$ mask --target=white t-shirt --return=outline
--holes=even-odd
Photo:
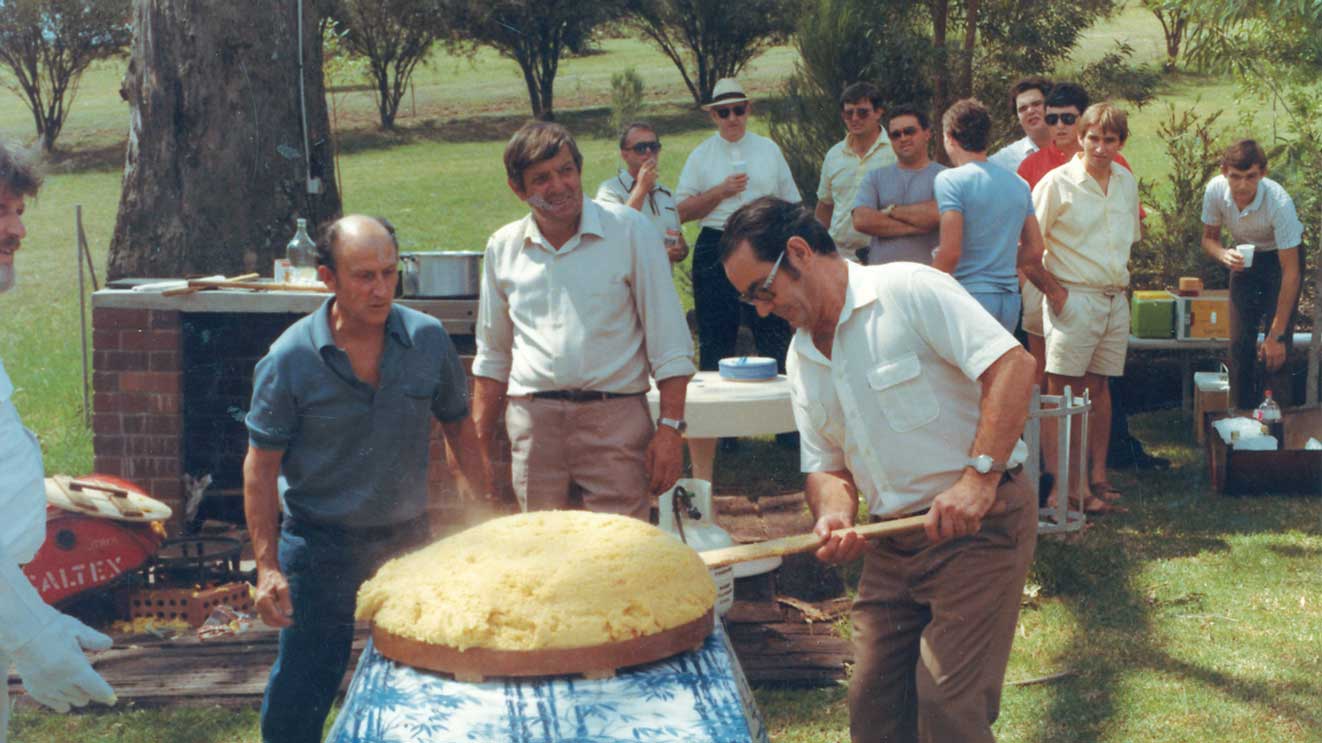
[[[968,460],[980,416],[981,387],[978,379],[993,362],[1020,344],[948,274],[919,264],[902,262],[870,267],[848,263],[848,285],[829,360],[814,346],[810,332],[798,329],[786,359],[794,414],[801,437],[801,468],[804,473],[849,470],[872,516],[897,516],[922,510],[959,479]]]
[[[1216,175],[1206,186],[1203,202],[1202,223],[1212,226],[1225,226],[1236,244],[1253,243],[1257,251],[1266,252],[1297,247],[1301,243],[1303,229],[1291,197],[1277,182],[1265,177],[1260,181],[1253,201],[1242,211],[1235,203],[1225,175]]]
[[[685,162],[676,189],[676,200],[681,203],[686,199],[714,188],[735,172],[734,163],[741,161],[745,163],[748,185],[742,193],[721,201],[701,222],[701,226],[722,230],[729,217],[741,206],[763,196],[776,196],[790,202],[800,202],[801,198],[789,167],[778,145],[771,140],[748,131],[738,142],[732,144],[716,133],[698,145]]]

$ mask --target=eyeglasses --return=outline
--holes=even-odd
[[[914,135],[919,131],[919,127],[915,126],[909,126],[901,129],[892,130],[888,132],[890,139],[895,140]]]
[[[876,109],[859,107],[861,108],[845,108],[841,111],[844,118],[849,119],[854,118],[865,119],[870,116],[875,112]]]
[[[638,142],[626,148],[631,150],[636,154],[641,155],[645,155],[649,153],[659,153],[662,147],[660,141],[648,141],[644,142]]]
[[[1046,124],[1052,126],[1056,125],[1058,121],[1068,126],[1074,124],[1078,118],[1077,114],[1063,113],[1060,114],[1052,113],[1044,116],[1044,120]]]
[[[733,106],[713,109],[721,119],[727,119],[732,112],[736,116],[744,116],[747,111],[747,106],[742,104]]]
[[[760,285],[740,294],[739,298],[741,302],[752,305],[759,301],[764,302],[772,302],[775,298],[775,293],[770,290],[786,252],[782,250],[766,279]]]

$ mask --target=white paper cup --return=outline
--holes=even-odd
[[[1248,268],[1252,266],[1256,246],[1253,244],[1241,244],[1236,246],[1236,249],[1242,257],[1244,267]]]
[[[747,163],[743,160],[737,160],[732,162],[732,168],[735,174],[745,174],[747,171]]]

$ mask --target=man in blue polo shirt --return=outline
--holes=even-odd
[[[392,227],[382,219],[348,215],[332,225],[318,245],[319,276],[335,296],[284,332],[256,367],[252,405],[246,420],[251,442],[244,464],[245,513],[258,569],[257,608],[266,624],[281,628],[279,649],[260,712],[263,740],[290,743],[320,741],[324,720],[346,670],[352,639],[357,588],[384,560],[427,541],[427,472],[431,418],[436,417],[470,484],[487,492],[476,454],[464,371],[452,342],[437,319],[392,303],[397,281],[398,248]]]

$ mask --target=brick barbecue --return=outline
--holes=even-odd
[[[210,494],[239,496],[242,485],[241,465],[248,440],[243,422],[251,397],[252,372],[257,361],[285,328],[320,305],[326,295],[292,292],[208,291],[173,297],[124,289],[104,289],[93,294],[93,434],[94,472],[126,477],[182,514],[184,494],[183,475],[213,475]],[[467,362],[474,350],[475,299],[397,301],[441,320]],[[455,498],[438,425],[433,426],[429,484],[435,504]]]

